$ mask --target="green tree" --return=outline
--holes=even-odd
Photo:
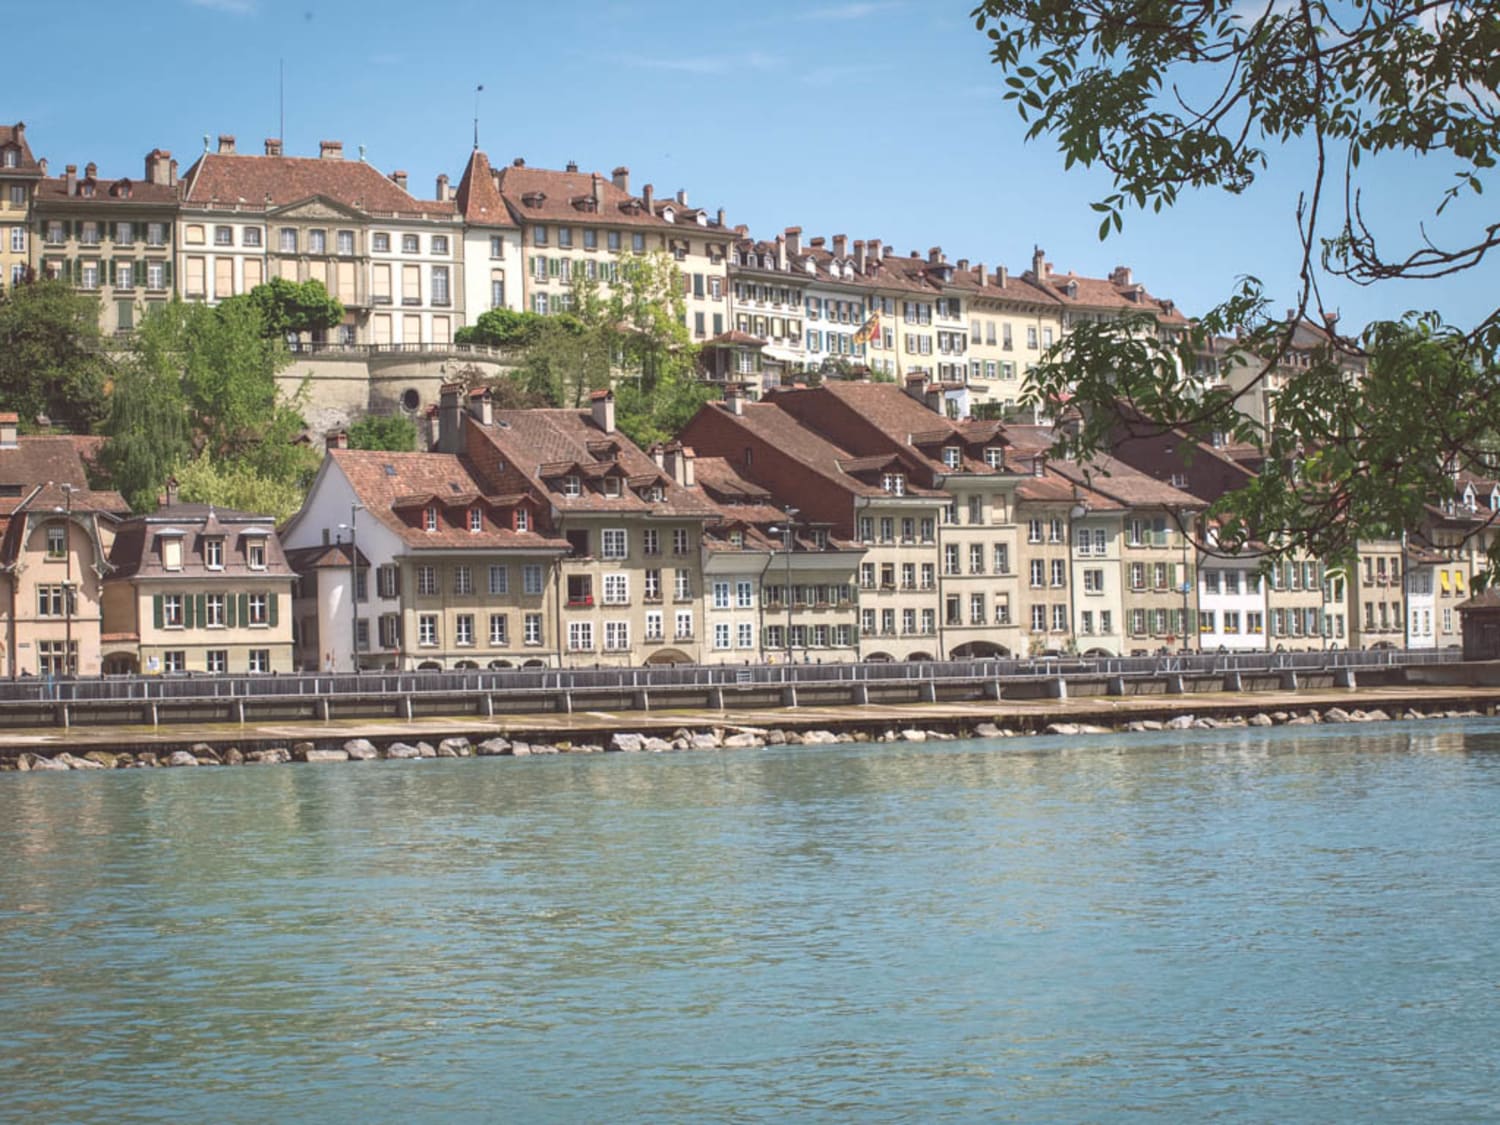
[[[368,414],[348,427],[349,444],[352,449],[409,452],[416,448],[417,428],[412,419],[403,414],[376,415]]]
[[[283,340],[290,334],[328,330],[343,321],[345,310],[341,302],[330,295],[322,282],[313,278],[301,283],[276,277],[251,289],[249,293],[236,296],[220,303],[220,310],[242,304],[250,305],[258,313],[264,334]]]
[[[227,509],[272,516],[279,522],[289,518],[302,506],[306,492],[298,482],[266,477],[244,462],[217,462],[207,455],[201,455],[195,459],[177,464],[173,471],[178,483],[178,499],[184,502],[210,504]]]
[[[642,390],[637,382],[622,383],[616,395],[616,422],[618,429],[642,448],[649,448],[653,443],[669,441],[682,431],[701,406],[720,397],[719,389],[703,382],[690,372],[668,371],[658,376],[655,387],[649,392]]]
[[[1331,336],[1324,347],[1287,364],[1304,317],[1324,324],[1318,281],[1329,274],[1363,283],[1448,276],[1478,264],[1500,244],[1500,226],[1484,217],[1440,244],[1417,222],[1402,237],[1388,224],[1379,241],[1364,217],[1364,198],[1390,160],[1419,157],[1433,173],[1430,207],[1436,214],[1481,191],[1499,150],[1500,19],[1491,3],[1367,0],[1358,3],[1129,0],[986,0],[972,12],[1031,138],[1049,137],[1071,165],[1100,166],[1113,178],[1113,191],[1095,203],[1102,238],[1122,228],[1127,210],[1171,207],[1185,189],[1216,188],[1238,195],[1276,161],[1303,181],[1288,209],[1298,237],[1297,296],[1289,317],[1274,317],[1258,281],[1250,279],[1176,339],[1163,339],[1148,318],[1075,328],[1029,377],[1023,405],[1052,405],[1071,392],[1084,421],[1062,450],[1082,458],[1105,447],[1123,430],[1219,430],[1260,447],[1267,467],[1253,489],[1224,498],[1217,512],[1235,534],[1260,536],[1282,550],[1306,548],[1331,558],[1347,551],[1357,537],[1399,532],[1432,494],[1440,468],[1460,463],[1496,475],[1492,410],[1500,318],[1493,310],[1469,331],[1450,330],[1436,313],[1368,327],[1363,337],[1370,374],[1359,387],[1348,374],[1367,360],[1354,343]],[[1277,425],[1268,433],[1237,410],[1236,395],[1198,375],[1210,336],[1231,336],[1253,376],[1239,390],[1259,395],[1273,371],[1288,376],[1275,394]],[[1368,407],[1377,401],[1401,424],[1392,427]],[[1464,225],[1463,207],[1453,207],[1444,222]],[[1441,396],[1422,388],[1424,376],[1445,389]]]
[[[506,308],[495,308],[480,314],[473,325],[460,328],[455,334],[455,341],[462,344],[478,344],[493,347],[525,347],[533,342],[547,318],[534,312],[513,310]]]
[[[515,378],[524,390],[542,395],[559,406],[579,407],[586,402],[589,392],[609,385],[611,368],[610,334],[602,325],[587,324],[570,313],[544,318],[531,342],[521,356]]]
[[[105,390],[112,367],[105,353],[98,325],[99,307],[97,299],[77,292],[62,281],[40,280],[0,289],[0,409],[17,411],[23,427],[32,429],[41,415],[81,433],[92,432],[108,413]]]
[[[643,392],[649,395],[662,377],[687,377],[696,373],[697,351],[686,326],[681,274],[672,258],[661,250],[647,255],[624,255],[618,261],[615,280],[606,298],[598,303],[623,378],[635,378]]]
[[[300,412],[307,390],[306,383],[290,398],[279,391],[276,377],[290,360],[283,340],[266,334],[258,311],[250,302],[229,302],[217,307],[173,301],[143,318],[116,379],[102,462],[117,486],[137,509],[150,507],[174,464],[204,455],[224,468],[242,468],[267,479],[292,485],[304,484],[316,464],[316,453],[299,441],[306,427]]]

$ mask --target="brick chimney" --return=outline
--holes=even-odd
[[[688,205],[688,197],[685,189],[679,189],[675,194],[675,199],[680,206],[686,208]]]
[[[325,448],[329,450],[344,450],[349,448],[349,440],[347,430],[332,430],[325,435]]]
[[[67,164],[64,171],[65,194],[70,197],[76,195],[77,187],[77,164]]]
[[[171,152],[157,148],[148,153],[145,158],[145,181],[158,186],[174,186],[176,181],[175,170],[175,162],[171,160]]]
[[[471,415],[482,424],[488,426],[493,424],[493,398],[492,393],[488,387],[473,388],[469,393],[469,410]]]
[[[867,258],[874,262],[878,262],[882,260],[884,256],[882,241],[879,239],[872,239],[867,241]]]
[[[615,430],[615,399],[611,390],[605,389],[592,392],[590,396],[590,402],[593,421],[598,428],[606,434],[613,434]]]
[[[743,383],[732,382],[725,385],[724,394],[725,406],[729,413],[736,416],[743,416],[744,410],[745,387]]]
[[[1003,264],[997,268],[996,277],[999,287],[1004,288],[1008,285],[1008,269]]]
[[[602,191],[603,178],[599,173],[593,173],[591,182],[592,196],[594,207],[596,212],[602,211],[603,207],[603,189]]]
[[[716,214],[716,225],[719,229],[723,229],[725,225],[725,213],[723,208],[718,208]]]
[[[665,471],[679,485],[685,487],[693,487],[695,483],[695,471],[694,467],[695,451],[675,441],[665,447]]]
[[[1050,274],[1050,270],[1046,261],[1044,250],[1038,246],[1034,248],[1032,263],[1032,276],[1039,281],[1045,281]]]
[[[629,194],[630,172],[628,167],[622,165],[613,169],[611,178],[614,186],[623,192]]]
[[[451,199],[450,182],[447,173],[441,173],[436,177],[435,192],[435,199],[440,202],[445,202]]]
[[[408,186],[408,173],[404,170],[395,170],[390,173],[390,178],[401,190],[406,191]]]
[[[92,181],[97,178],[97,165],[91,161],[85,166],[84,175],[86,180]]]
[[[461,452],[463,447],[462,430],[462,408],[460,398],[464,388],[459,384],[449,383],[441,385],[440,391],[437,452],[448,454],[456,454]]]
[[[1109,278],[1112,284],[1121,287],[1129,288],[1132,283],[1132,270],[1127,266],[1117,266],[1113,271],[1112,270]]]
[[[864,274],[867,267],[867,245],[865,241],[861,239],[856,239],[853,243],[854,257],[856,267],[859,273]]]
[[[935,246],[929,249],[928,254],[928,263],[934,265],[942,263],[946,260],[941,247]]]
[[[279,157],[283,155],[283,141],[279,138],[266,138],[263,143],[264,145],[264,155],[274,157]]]
[[[218,154],[225,155],[234,155],[236,152],[236,143],[235,136],[230,134],[220,134],[218,138]]]
[[[841,259],[847,257],[848,243],[847,235],[841,234],[836,234],[832,238],[833,255]]]
[[[794,257],[800,257],[802,253],[801,237],[802,233],[802,227],[787,227],[784,232],[788,254]]]
[[[320,159],[331,160],[341,160],[343,156],[343,146],[341,141],[333,140],[321,140],[319,147]]]
[[[643,204],[648,214],[654,214],[654,188],[652,184],[645,184],[642,190],[642,198]]]
[[[990,281],[986,266],[983,262],[976,264],[975,269],[977,273],[977,284],[981,287],[988,287]]]

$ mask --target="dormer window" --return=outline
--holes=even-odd
[[[426,507],[423,512],[423,530],[430,533],[438,531],[438,507],[434,504]]]
[[[828,533],[826,529],[813,529],[812,536],[814,543],[818,548],[822,549],[828,547]]]
[[[251,570],[266,570],[266,542],[262,539],[255,539],[247,544],[247,562]]]
[[[619,477],[606,477],[603,481],[603,492],[606,497],[618,497],[621,493]]]
[[[517,508],[514,512],[514,520],[513,518],[514,529],[518,531],[525,531],[530,530],[530,520],[529,511],[524,508]]]
[[[744,543],[744,535],[742,530],[734,530],[729,532],[728,539],[731,546],[738,548],[743,547]]]
[[[161,556],[163,568],[170,571],[177,571],[182,569],[183,561],[183,544],[180,535],[172,535],[161,540]]]
[[[943,448],[942,453],[942,462],[947,469],[957,469],[960,463],[960,448],[953,446],[948,446]]]
[[[1044,457],[1038,456],[1033,458],[1032,467],[1032,473],[1034,477],[1044,477],[1046,469],[1046,461]]]
[[[562,492],[565,497],[576,497],[580,496],[582,491],[581,480],[577,475],[570,475],[563,478],[562,487]]]
[[[209,538],[204,541],[204,563],[207,568],[213,570],[222,570],[224,566],[224,542],[222,538]]]
[[[1465,489],[1463,500],[1466,510],[1473,512],[1476,508],[1476,495],[1471,485]]]
[[[1004,451],[1002,446],[987,446],[984,451],[984,456],[985,462],[990,468],[1000,469],[1004,467]]]
[[[14,147],[7,147],[0,156],[0,161],[4,167],[11,168],[19,167],[19,150]]]
[[[653,485],[647,491],[646,499],[650,502],[660,502],[664,501],[664,488],[660,485]]]
[[[883,488],[889,495],[902,496],[906,494],[906,479],[903,473],[886,473],[883,477]]]
[[[468,528],[471,533],[481,533],[484,529],[483,510],[477,505],[469,508],[468,513]]]

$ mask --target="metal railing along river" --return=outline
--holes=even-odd
[[[1142,657],[995,659],[907,662],[675,665],[632,668],[492,669],[238,675],[163,675],[60,679],[27,677],[0,683],[0,703],[273,698],[277,697],[366,698],[374,696],[482,693],[492,694],[704,687],[729,689],[834,684],[882,685],[1119,677],[1247,675],[1458,663],[1460,651],[1387,649],[1265,653],[1183,653]]]

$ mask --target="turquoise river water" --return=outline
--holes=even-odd
[[[0,1120],[33,1122],[506,1121],[1500,1121],[1500,723],[1481,721],[724,752],[0,776]]]

